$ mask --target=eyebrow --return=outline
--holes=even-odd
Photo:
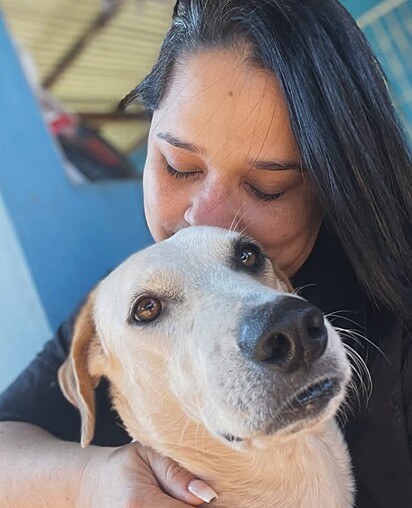
[[[276,161],[271,161],[248,159],[248,166],[258,169],[271,171],[292,170],[302,171],[302,167],[300,163],[295,161],[284,161],[280,160]],[[184,141],[176,137],[169,133],[158,133],[157,137],[177,148],[183,149],[192,153],[199,155],[205,155],[205,150],[201,147]]]
[[[257,169],[272,171],[292,170],[296,170],[301,171],[302,167],[300,163],[293,161],[269,161],[249,160],[250,166],[251,166]]]
[[[157,133],[157,137],[164,140],[170,144],[175,147],[180,148],[199,155],[204,155],[205,150],[191,143],[185,142],[174,136],[169,133]]]

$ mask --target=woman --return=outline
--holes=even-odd
[[[241,229],[257,239],[305,296],[333,318],[335,326],[356,331],[348,341],[366,361],[372,380],[372,395],[349,403],[351,410],[342,425],[351,453],[357,485],[357,506],[363,508],[408,508],[412,497],[411,437],[412,429],[412,350],[410,346],[412,251],[412,166],[406,144],[391,105],[381,70],[353,19],[335,0],[180,0],[175,7],[173,20],[156,64],[149,76],[123,101],[123,107],[137,98],[153,112],[144,178],[145,212],[154,240],[159,241],[190,225],[208,224]],[[185,507],[211,501],[214,491],[177,465],[136,444],[131,444],[109,407],[105,384],[97,388],[98,420],[94,446],[82,451],[74,442],[80,437],[77,411],[65,401],[56,383],[56,371],[67,353],[74,317],[70,318],[37,359],[1,397],[0,405],[0,437],[1,441],[0,506],[29,506]]]

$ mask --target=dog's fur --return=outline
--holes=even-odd
[[[298,299],[286,278],[265,257],[259,270],[244,268],[235,253],[241,244],[252,242],[242,235],[217,228],[193,227],[180,232],[170,239],[150,247],[132,256],[97,286],[82,309],[76,324],[70,356],[59,371],[59,380],[66,397],[80,409],[82,420],[82,446],[89,445],[94,433],[94,389],[102,376],[109,378],[114,404],[132,438],[174,459],[194,474],[210,483],[220,497],[210,504],[218,508],[350,508],[353,502],[353,486],[348,453],[334,416],[343,398],[350,375],[350,369],[340,338],[326,320],[328,339],[326,350],[310,366],[303,364],[292,372],[254,361],[239,348],[239,331],[257,306],[277,305],[285,296]],[[290,413],[290,403],[298,393],[324,378],[339,379],[339,390],[317,411],[308,403]],[[162,310],[158,318],[150,322],[133,321],[134,305],[140,295],[154,296],[162,302]]]

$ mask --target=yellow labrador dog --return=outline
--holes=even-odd
[[[196,475],[210,483],[220,497],[210,504],[216,508],[348,508],[353,505],[353,488],[349,456],[334,416],[344,397],[350,374],[350,367],[339,336],[317,308],[292,293],[289,282],[270,262],[255,242],[241,234],[211,227],[191,227],[130,257],[98,285],[81,312],[76,325],[70,356],[58,373],[66,397],[80,409],[82,420],[82,446],[89,445],[94,433],[94,389],[102,375],[109,379],[114,404],[132,438],[172,458]]]

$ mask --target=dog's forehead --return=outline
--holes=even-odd
[[[204,267],[209,267],[220,263],[225,264],[233,258],[235,244],[243,239],[246,241],[247,237],[243,235],[217,227],[201,226],[197,226],[181,230],[169,239],[151,246],[146,249],[135,254],[130,260],[130,264],[139,265],[142,270],[171,269],[177,268],[180,270],[186,266],[196,266],[196,271],[200,270]],[[131,270],[129,265],[126,270]]]
[[[208,266],[211,261],[222,262],[231,259],[234,255],[234,246],[240,241],[245,240],[252,241],[244,235],[217,227],[205,226],[195,226],[181,230],[161,245],[166,249],[170,249],[171,253],[177,254],[178,256],[185,255],[198,265],[204,263]]]
[[[242,238],[250,240],[246,235],[233,231],[224,229],[219,227],[209,226],[192,226],[181,230],[165,242],[165,244],[169,243],[178,246],[185,246],[189,249],[193,249],[198,250],[200,244],[222,253],[233,247],[234,242],[238,241]]]
[[[184,278],[186,282],[191,277],[199,278],[206,272],[215,271],[222,267],[227,266],[229,261],[234,255],[234,245],[242,238],[247,238],[234,232],[215,227],[196,226],[182,230],[172,237],[162,242],[153,245],[131,256],[111,274],[104,282],[104,286],[113,285],[123,288],[124,292],[130,290],[134,291],[139,284],[147,285],[161,283],[173,277],[177,280]]]

